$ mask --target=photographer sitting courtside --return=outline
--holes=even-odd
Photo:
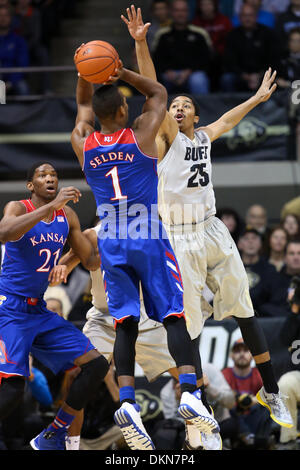
[[[248,347],[241,338],[233,343],[231,353],[231,357],[235,366],[225,368],[222,372],[231,388],[236,394],[236,407],[231,410],[231,415],[237,419],[239,428],[239,433],[237,442],[233,443],[233,448],[243,448],[270,449],[273,444],[273,440],[271,436],[272,421],[266,410],[259,405],[255,396],[257,392],[262,386],[262,381],[258,369],[251,367],[251,362],[253,358]]]

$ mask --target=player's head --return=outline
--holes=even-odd
[[[198,123],[199,119],[200,109],[199,105],[192,95],[186,94],[183,93],[174,97],[171,102],[169,108],[170,114],[174,117],[178,124],[180,130],[183,131],[192,127]]]
[[[100,122],[100,123],[107,122],[118,122],[122,127],[126,124],[128,120],[128,107],[127,102],[125,97],[118,87],[114,85],[103,85],[98,88],[94,93],[92,103],[94,111]]]
[[[58,175],[56,170],[51,163],[47,162],[37,162],[31,167],[29,169],[27,173],[27,188],[31,193],[32,196],[34,194],[38,197],[46,201],[52,201],[56,196],[58,188]]]

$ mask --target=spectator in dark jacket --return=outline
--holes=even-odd
[[[29,64],[28,48],[25,39],[11,31],[11,23],[12,17],[9,8],[5,7],[0,7],[0,66],[5,68],[18,67],[27,67]],[[6,82],[7,90],[19,95],[25,95],[29,94],[29,87],[22,73],[4,73],[1,78]]]
[[[224,72],[221,78],[221,86],[224,92],[243,91],[252,91],[256,90],[261,80],[262,75],[269,66],[273,67],[277,63],[276,54],[276,48],[274,48],[274,34],[271,29],[257,22],[257,11],[251,5],[245,4],[241,10],[240,16],[241,26],[235,28],[228,34],[227,39],[224,58]]]
[[[12,20],[12,30],[21,36],[26,40],[28,46],[30,58],[30,62],[32,65],[43,66],[49,66],[50,64],[49,54],[46,48],[42,43],[41,36],[41,18],[38,9],[33,7],[31,0],[17,0],[15,9],[15,13]],[[38,81],[40,85],[37,90],[42,93],[46,93],[50,91],[50,80],[49,73],[37,74]]]
[[[274,280],[277,273],[275,267],[268,263],[268,261],[261,255],[262,247],[262,236],[257,230],[249,227],[246,227],[239,240],[238,245],[243,263],[245,267],[248,278],[251,301],[252,299],[254,309],[257,310],[258,306],[266,300],[265,285],[266,279]]]
[[[300,0],[291,0],[290,6],[287,11],[283,13],[278,16],[275,28],[278,34],[279,39],[278,46],[283,50],[287,48],[288,35],[291,30],[295,28],[300,27]]]
[[[197,5],[197,9],[196,14],[192,22],[194,25],[199,26],[205,29],[209,34],[211,38],[214,50],[220,55],[223,55],[227,35],[232,29],[232,25],[230,19],[224,15],[219,12],[218,7],[218,2],[215,0],[198,0]]]
[[[300,26],[291,30],[288,35],[288,51],[283,56],[280,61],[279,65],[277,69],[277,84],[283,89],[291,87],[293,81],[299,80],[300,76]]]
[[[275,275],[266,277],[262,292],[257,306],[257,310],[260,315],[266,317],[283,316],[287,316],[291,310],[288,301],[288,295],[291,285],[293,277],[297,275],[300,276],[300,240],[292,240],[287,243],[285,265],[280,272]]]
[[[209,92],[210,86],[208,76],[211,58],[210,39],[206,31],[188,23],[189,11],[187,2],[183,0],[175,0],[171,8],[172,26],[162,29],[156,34],[152,45],[153,59],[158,75],[159,79],[166,87],[169,93],[182,92],[187,92],[193,94],[204,94]]]

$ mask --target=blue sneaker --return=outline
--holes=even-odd
[[[186,392],[182,393],[180,404],[178,410],[179,415],[184,419],[195,425],[199,431],[209,434],[214,433],[219,433],[220,429],[218,423],[214,418],[208,411],[201,401],[201,394],[198,390],[193,393]]]
[[[41,433],[30,441],[31,447],[35,450],[65,450],[65,440],[67,431],[66,430],[58,432],[54,432],[47,429],[44,429]]]
[[[114,417],[115,422],[119,426],[122,433],[127,444],[131,450],[153,450],[155,449],[154,445],[143,424],[140,415],[140,407],[136,404],[131,404],[125,401],[120,408],[115,412]]]

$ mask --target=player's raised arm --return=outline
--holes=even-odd
[[[146,38],[149,27],[151,23],[144,24],[140,7],[136,11],[134,6],[131,4],[131,8],[127,8],[127,18],[121,14],[121,18],[127,26],[130,34],[135,41],[135,45],[138,67],[141,75],[157,81],[157,77],[154,65],[150,53]],[[178,133],[178,125],[175,119],[171,116],[167,110],[166,111],[165,118],[160,127],[158,133],[158,137],[164,136],[168,141],[167,143],[169,147]],[[159,160],[162,159],[165,153],[165,146],[158,143]]]
[[[274,82],[276,75],[276,71],[272,72],[270,67],[265,73],[262,83],[256,94],[246,101],[222,115],[220,119],[205,127],[199,128],[206,132],[210,138],[211,142],[215,140],[225,133],[229,131],[234,127],[253,109],[259,104],[268,100],[275,90],[277,86]]]
[[[95,115],[92,106],[92,99],[94,91],[93,83],[88,82],[79,76],[77,84],[76,93],[77,113],[75,125],[71,137],[71,141],[73,149],[76,154],[81,166],[83,163],[83,148],[85,139],[94,131],[95,119]],[[78,53],[83,44],[75,51],[74,61]]]
[[[120,68],[118,77],[135,88],[147,98],[143,108],[143,113],[134,121],[132,128],[134,129],[137,140],[140,147],[143,152],[149,155],[157,157],[157,148],[155,142],[156,135],[164,119],[166,110],[167,100],[167,93],[165,87],[156,81],[140,75],[134,72],[124,68]]]

